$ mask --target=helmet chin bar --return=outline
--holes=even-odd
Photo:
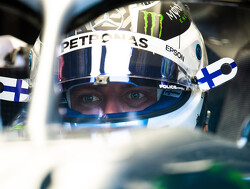
[[[195,77],[194,76],[193,82],[199,86],[200,90],[205,91],[207,91],[224,83],[234,78],[237,72],[237,66],[234,60],[230,58],[223,58],[205,67],[198,71]]]

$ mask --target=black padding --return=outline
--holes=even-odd
[[[235,59],[238,67],[238,71],[236,77],[225,85],[226,87],[223,93],[225,96],[224,102],[221,111],[219,122],[217,128],[217,133],[221,136],[225,137],[231,140],[237,140],[238,136],[240,135],[241,129],[243,123],[247,118],[250,114],[250,42],[242,48],[238,53]]]

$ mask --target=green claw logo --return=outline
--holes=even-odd
[[[160,27],[159,34],[159,38],[161,38],[162,32],[163,20],[163,16],[162,14],[158,14],[154,12],[142,11],[144,14],[144,18],[145,24],[144,28],[145,34],[147,34],[148,26],[148,18],[150,13],[152,19],[152,23],[150,35],[153,36],[154,36],[154,31],[156,24],[156,17],[159,17]]]

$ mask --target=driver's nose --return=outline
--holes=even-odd
[[[107,100],[106,105],[104,111],[105,114],[118,113],[123,111],[122,104],[115,98],[111,98]]]

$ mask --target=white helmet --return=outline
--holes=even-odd
[[[62,90],[61,109],[63,113],[64,122],[75,128],[96,127],[146,127],[153,128],[167,126],[193,128],[199,125],[203,125],[206,110],[203,109],[204,91],[222,83],[235,75],[236,71],[234,61],[228,58],[220,61],[213,67],[209,69],[205,46],[201,34],[190,18],[184,6],[180,3],[155,1],[129,5],[108,12],[85,25],[68,33],[63,41],[58,54],[58,82]],[[225,74],[224,80],[219,73],[210,80],[205,78],[206,74],[202,68],[206,71],[219,69],[226,63],[232,69]],[[114,110],[107,110],[108,103]],[[217,83],[216,78],[219,78]]]

